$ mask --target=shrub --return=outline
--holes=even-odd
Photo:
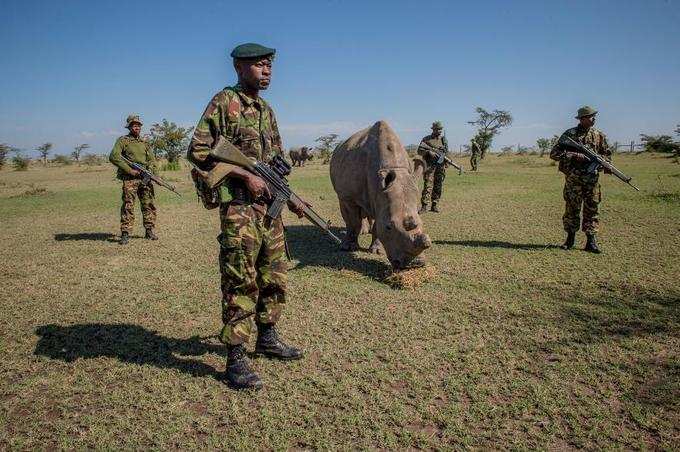
[[[101,156],[93,154],[86,154],[82,159],[82,161],[85,165],[90,166],[94,166],[99,165],[103,163],[103,160]]]
[[[174,160],[176,161],[169,162],[163,165],[161,169],[163,170],[161,171],[178,171],[182,168],[181,167],[179,160]]]
[[[55,155],[52,161],[56,164],[63,165],[68,165],[72,163],[72,161],[70,157],[66,155],[57,154],[59,155]]]
[[[17,155],[12,158],[12,164],[16,171],[24,171],[28,170],[29,165],[31,161],[27,158],[20,155]]]

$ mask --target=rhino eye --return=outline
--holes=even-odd
[[[394,227],[394,223],[393,221],[389,221],[385,226],[386,230],[391,231]]]
[[[391,171],[387,172],[382,181],[382,189],[385,190],[389,188],[393,183],[396,179],[396,174],[393,170],[389,170]]]

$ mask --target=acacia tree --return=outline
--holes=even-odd
[[[43,165],[47,166],[47,158],[51,149],[52,149],[53,145],[53,143],[48,142],[41,145],[36,148],[40,153],[42,161],[43,161]]]
[[[511,126],[513,119],[509,111],[503,110],[494,110],[490,112],[481,107],[476,107],[477,119],[467,122],[477,127],[477,134],[475,138],[480,146],[481,153],[480,158],[484,158],[487,151],[490,147],[494,136],[500,133],[501,128]]]
[[[80,162],[80,158],[83,151],[86,149],[90,148],[90,144],[79,144],[74,147],[74,150],[71,155],[76,162]]]
[[[552,140],[548,138],[539,138],[536,142],[537,146],[539,149],[540,153],[540,157],[543,157],[545,153],[549,152],[549,151],[552,146]]]
[[[183,128],[172,122],[163,119],[161,123],[153,124],[150,130],[150,144],[156,157],[165,157],[168,161],[168,169],[179,169],[179,157],[184,153],[188,146],[189,142],[189,136],[193,130],[193,127]]]
[[[329,163],[334,146],[338,138],[338,134],[333,133],[319,137],[314,141],[320,143],[320,144],[316,146],[316,150],[318,150],[320,157],[323,158],[323,164]]]

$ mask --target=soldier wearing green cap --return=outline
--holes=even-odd
[[[470,145],[470,149],[471,155],[470,159],[471,171],[478,171],[478,165],[479,161],[482,151],[482,149],[478,141],[480,137],[477,135],[471,139]]]
[[[585,250],[596,254],[601,252],[596,237],[599,227],[599,204],[601,200],[601,190],[598,173],[593,174],[586,171],[589,161],[587,156],[557,144],[551,150],[550,157],[559,162],[559,169],[565,176],[563,195],[565,202],[565,211],[563,217],[563,223],[567,236],[562,248],[566,250],[573,248],[575,241],[575,237],[580,225],[587,238]],[[605,134],[594,127],[597,111],[588,105],[578,109],[576,117],[580,123],[576,126],[563,133],[601,155],[607,160],[611,160],[611,152]],[[581,223],[581,211],[583,211],[583,218]]]
[[[267,192],[267,186],[262,179],[240,167],[229,164],[225,172],[227,176],[219,187],[221,230],[218,240],[220,245],[219,262],[221,277],[223,327],[219,336],[221,341],[227,346],[227,365],[223,380],[233,388],[262,388],[262,381],[250,367],[246,358],[245,347],[253,331],[257,328],[256,354],[286,360],[301,359],[302,351],[286,344],[279,338],[276,326],[285,305],[287,270],[283,225],[281,217],[271,221],[265,218],[266,206],[262,204],[261,196]],[[273,109],[259,94],[268,88],[272,77],[272,64],[275,50],[258,44],[250,43],[237,46],[231,53],[238,80],[236,85],[227,87],[215,95],[209,103],[197,125],[188,150],[187,158],[203,171],[213,170],[217,163],[210,154],[211,149],[221,137],[228,140],[249,157],[266,162],[275,155],[283,153],[283,146]],[[288,207],[298,215],[302,216],[302,206],[292,204]]]
[[[130,167],[122,157],[146,167],[152,172],[156,173],[156,163],[154,154],[149,144],[141,135],[142,122],[138,115],[132,114],[126,118],[126,127],[130,133],[118,138],[110,154],[109,159],[117,168],[117,178],[122,181],[122,203],[120,213],[121,235],[119,244],[124,245],[128,244],[129,236],[134,224],[134,207],[135,197],[139,198],[140,202],[146,239],[158,240],[154,231],[156,220],[156,211],[153,185],[142,180],[138,171]]]
[[[422,139],[417,152],[424,159],[427,164],[427,168],[423,174],[424,182],[421,197],[421,207],[418,213],[423,213],[427,211],[428,204],[431,204],[431,212],[440,212],[438,205],[441,195],[443,184],[445,177],[445,164],[436,164],[436,154],[430,149],[436,149],[442,152],[448,153],[448,143],[446,138],[443,133],[443,124],[439,121],[435,121],[432,125],[432,133],[426,136]]]

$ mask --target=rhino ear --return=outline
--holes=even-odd
[[[418,157],[415,157],[412,162],[413,168],[412,175],[415,181],[417,182],[422,176],[427,164],[426,163],[422,158]]]

